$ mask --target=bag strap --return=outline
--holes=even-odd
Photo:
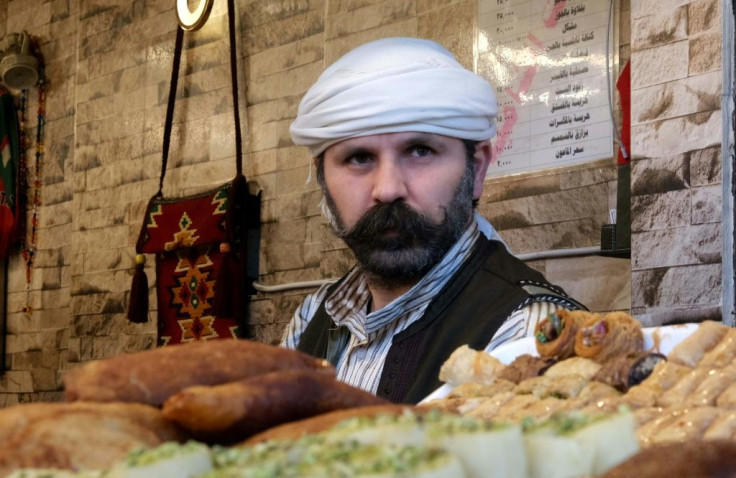
[[[173,118],[182,52],[184,30],[177,24],[175,45],[173,62],[165,121],[162,154],[162,164],[158,190],[154,197],[163,197],[163,185],[166,172],[170,147],[170,139],[173,123]],[[239,109],[238,78],[237,73],[237,59],[235,29],[235,17],[234,0],[227,0],[230,53],[230,63],[235,131],[236,153],[236,178],[242,175],[242,136]]]

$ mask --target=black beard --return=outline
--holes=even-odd
[[[468,168],[451,202],[444,208],[445,216],[441,222],[436,223],[425,215],[411,208],[403,201],[375,205],[350,229],[346,229],[332,198],[325,189],[326,202],[335,219],[335,232],[352,250],[360,267],[368,276],[369,281],[387,287],[414,284],[439,262],[460,237],[469,223],[472,209],[473,170]]]

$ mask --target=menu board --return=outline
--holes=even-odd
[[[607,69],[609,62],[607,35],[609,26],[609,0],[479,0],[477,51],[477,73],[487,79],[496,89],[499,106],[497,135],[493,141],[493,158],[487,177],[531,171],[613,157],[613,126],[611,120]]]

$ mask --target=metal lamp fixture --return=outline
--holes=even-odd
[[[24,31],[19,33],[8,33],[0,42],[0,79],[7,87],[15,89],[23,89],[35,86],[38,83],[40,75],[40,65],[39,61],[33,54],[31,50],[31,39],[27,32]]]

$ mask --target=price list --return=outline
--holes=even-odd
[[[495,86],[499,105],[498,132],[493,142],[493,160],[488,173],[489,177],[530,171],[613,157],[613,136],[609,105],[607,38],[609,7],[607,0],[479,0],[477,72]]]

